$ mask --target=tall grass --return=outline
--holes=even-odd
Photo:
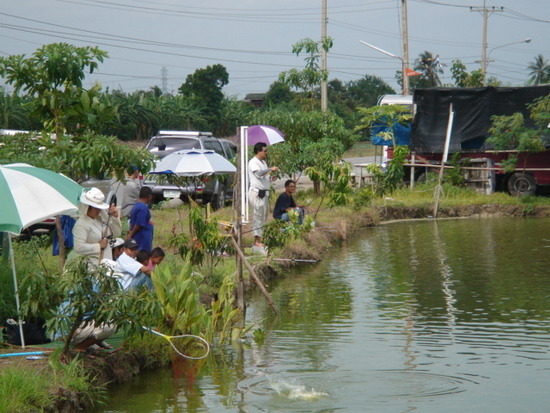
[[[46,273],[54,276],[60,274],[59,262],[58,258],[52,255],[51,245],[49,236],[42,236],[40,237],[34,237],[29,240],[15,240],[12,242],[14,254],[15,267],[19,286],[25,277],[31,277],[39,273]],[[0,325],[4,323],[7,318],[15,317],[17,315],[15,303],[15,292],[10,258],[4,260],[0,257]],[[20,290],[20,299],[24,300],[26,291]]]
[[[16,316],[16,310],[13,280],[10,266],[9,262],[1,262],[0,269],[0,325],[4,325],[6,319]]]
[[[550,199],[546,197],[515,197],[503,192],[496,192],[490,195],[481,194],[469,188],[456,187],[446,183],[442,185],[443,189],[441,199],[441,206],[455,206],[474,205],[493,204],[512,205],[528,203],[535,203],[539,205],[550,205]],[[377,205],[384,204],[407,206],[425,206],[434,202],[434,194],[437,183],[431,182],[423,184],[416,184],[412,190],[408,187],[403,187],[397,190],[390,196],[375,201]]]
[[[12,366],[0,369],[0,395],[2,395],[0,406],[0,413],[28,412],[37,411],[42,411],[53,402],[53,396],[50,392],[50,387],[51,379],[50,375],[43,372],[37,372],[35,368],[23,368],[20,366]]]
[[[82,360],[78,356],[67,363],[60,362],[61,349],[60,349],[50,356],[49,365],[53,374],[53,381],[50,377],[50,383],[52,383],[54,388],[60,388],[78,395],[78,399],[81,405],[90,407],[95,405],[102,404],[106,398],[106,390],[105,386],[94,382],[94,378],[91,371],[85,368]]]

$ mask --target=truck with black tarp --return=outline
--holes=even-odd
[[[516,149],[498,150],[488,140],[494,116],[509,116],[519,112],[523,115],[526,127],[536,127],[530,116],[529,105],[534,103],[537,99],[550,95],[550,85],[543,86],[521,87],[446,88],[435,88],[415,90],[413,98],[415,113],[412,129],[410,147],[415,157],[415,165],[422,161],[426,164],[441,164],[449,122],[449,113],[452,106],[453,118],[449,144],[449,158],[455,153],[459,153],[459,158],[467,159],[485,158],[492,162],[496,187],[516,195],[530,195],[535,193],[537,186],[550,184],[550,128],[540,135],[547,150],[535,152],[520,152]],[[517,158],[516,170],[506,171],[502,162],[513,156]],[[415,171],[417,180],[425,168],[416,167]]]

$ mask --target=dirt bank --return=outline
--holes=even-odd
[[[330,225],[321,224],[306,235],[305,239],[295,241],[288,245],[277,255],[290,261],[277,262],[277,265],[265,264],[259,266],[261,273],[268,273],[270,278],[280,276],[285,267],[300,264],[290,260],[321,260],[328,250],[333,248],[349,238],[354,236],[363,229],[381,224],[406,220],[433,219],[433,210],[432,206],[418,207],[392,206],[379,206],[368,210],[357,212],[350,216],[346,216],[338,219]],[[470,205],[446,207],[439,208],[438,219],[477,217],[546,217],[550,216],[550,208],[546,206],[489,204],[483,205]]]

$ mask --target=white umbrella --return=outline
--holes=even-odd
[[[16,304],[19,321],[19,327],[22,346],[25,347],[20,310],[18,288],[13,251],[11,240],[11,235],[19,235],[22,229],[55,215],[76,213],[80,195],[83,188],[75,182],[63,175],[47,170],[20,163],[18,164],[0,165],[0,195],[3,199],[0,205],[0,232],[7,232],[15,291]]]
[[[206,175],[232,173],[236,173],[236,167],[224,157],[211,150],[204,150],[194,149],[192,150],[184,150],[175,152],[165,157],[159,161],[155,168],[151,173],[156,174],[174,174],[180,176],[187,176],[194,177]]]

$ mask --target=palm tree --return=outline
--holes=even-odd
[[[550,66],[547,60],[542,57],[544,56],[540,54],[535,57],[534,62],[530,63],[528,66],[530,73],[529,83],[532,84],[537,85],[549,82],[550,80]]]
[[[415,88],[423,88],[441,86],[441,81],[438,75],[443,73],[442,65],[439,61],[439,56],[433,57],[432,53],[428,51],[423,51],[415,61],[414,70],[423,74],[411,81]]]

